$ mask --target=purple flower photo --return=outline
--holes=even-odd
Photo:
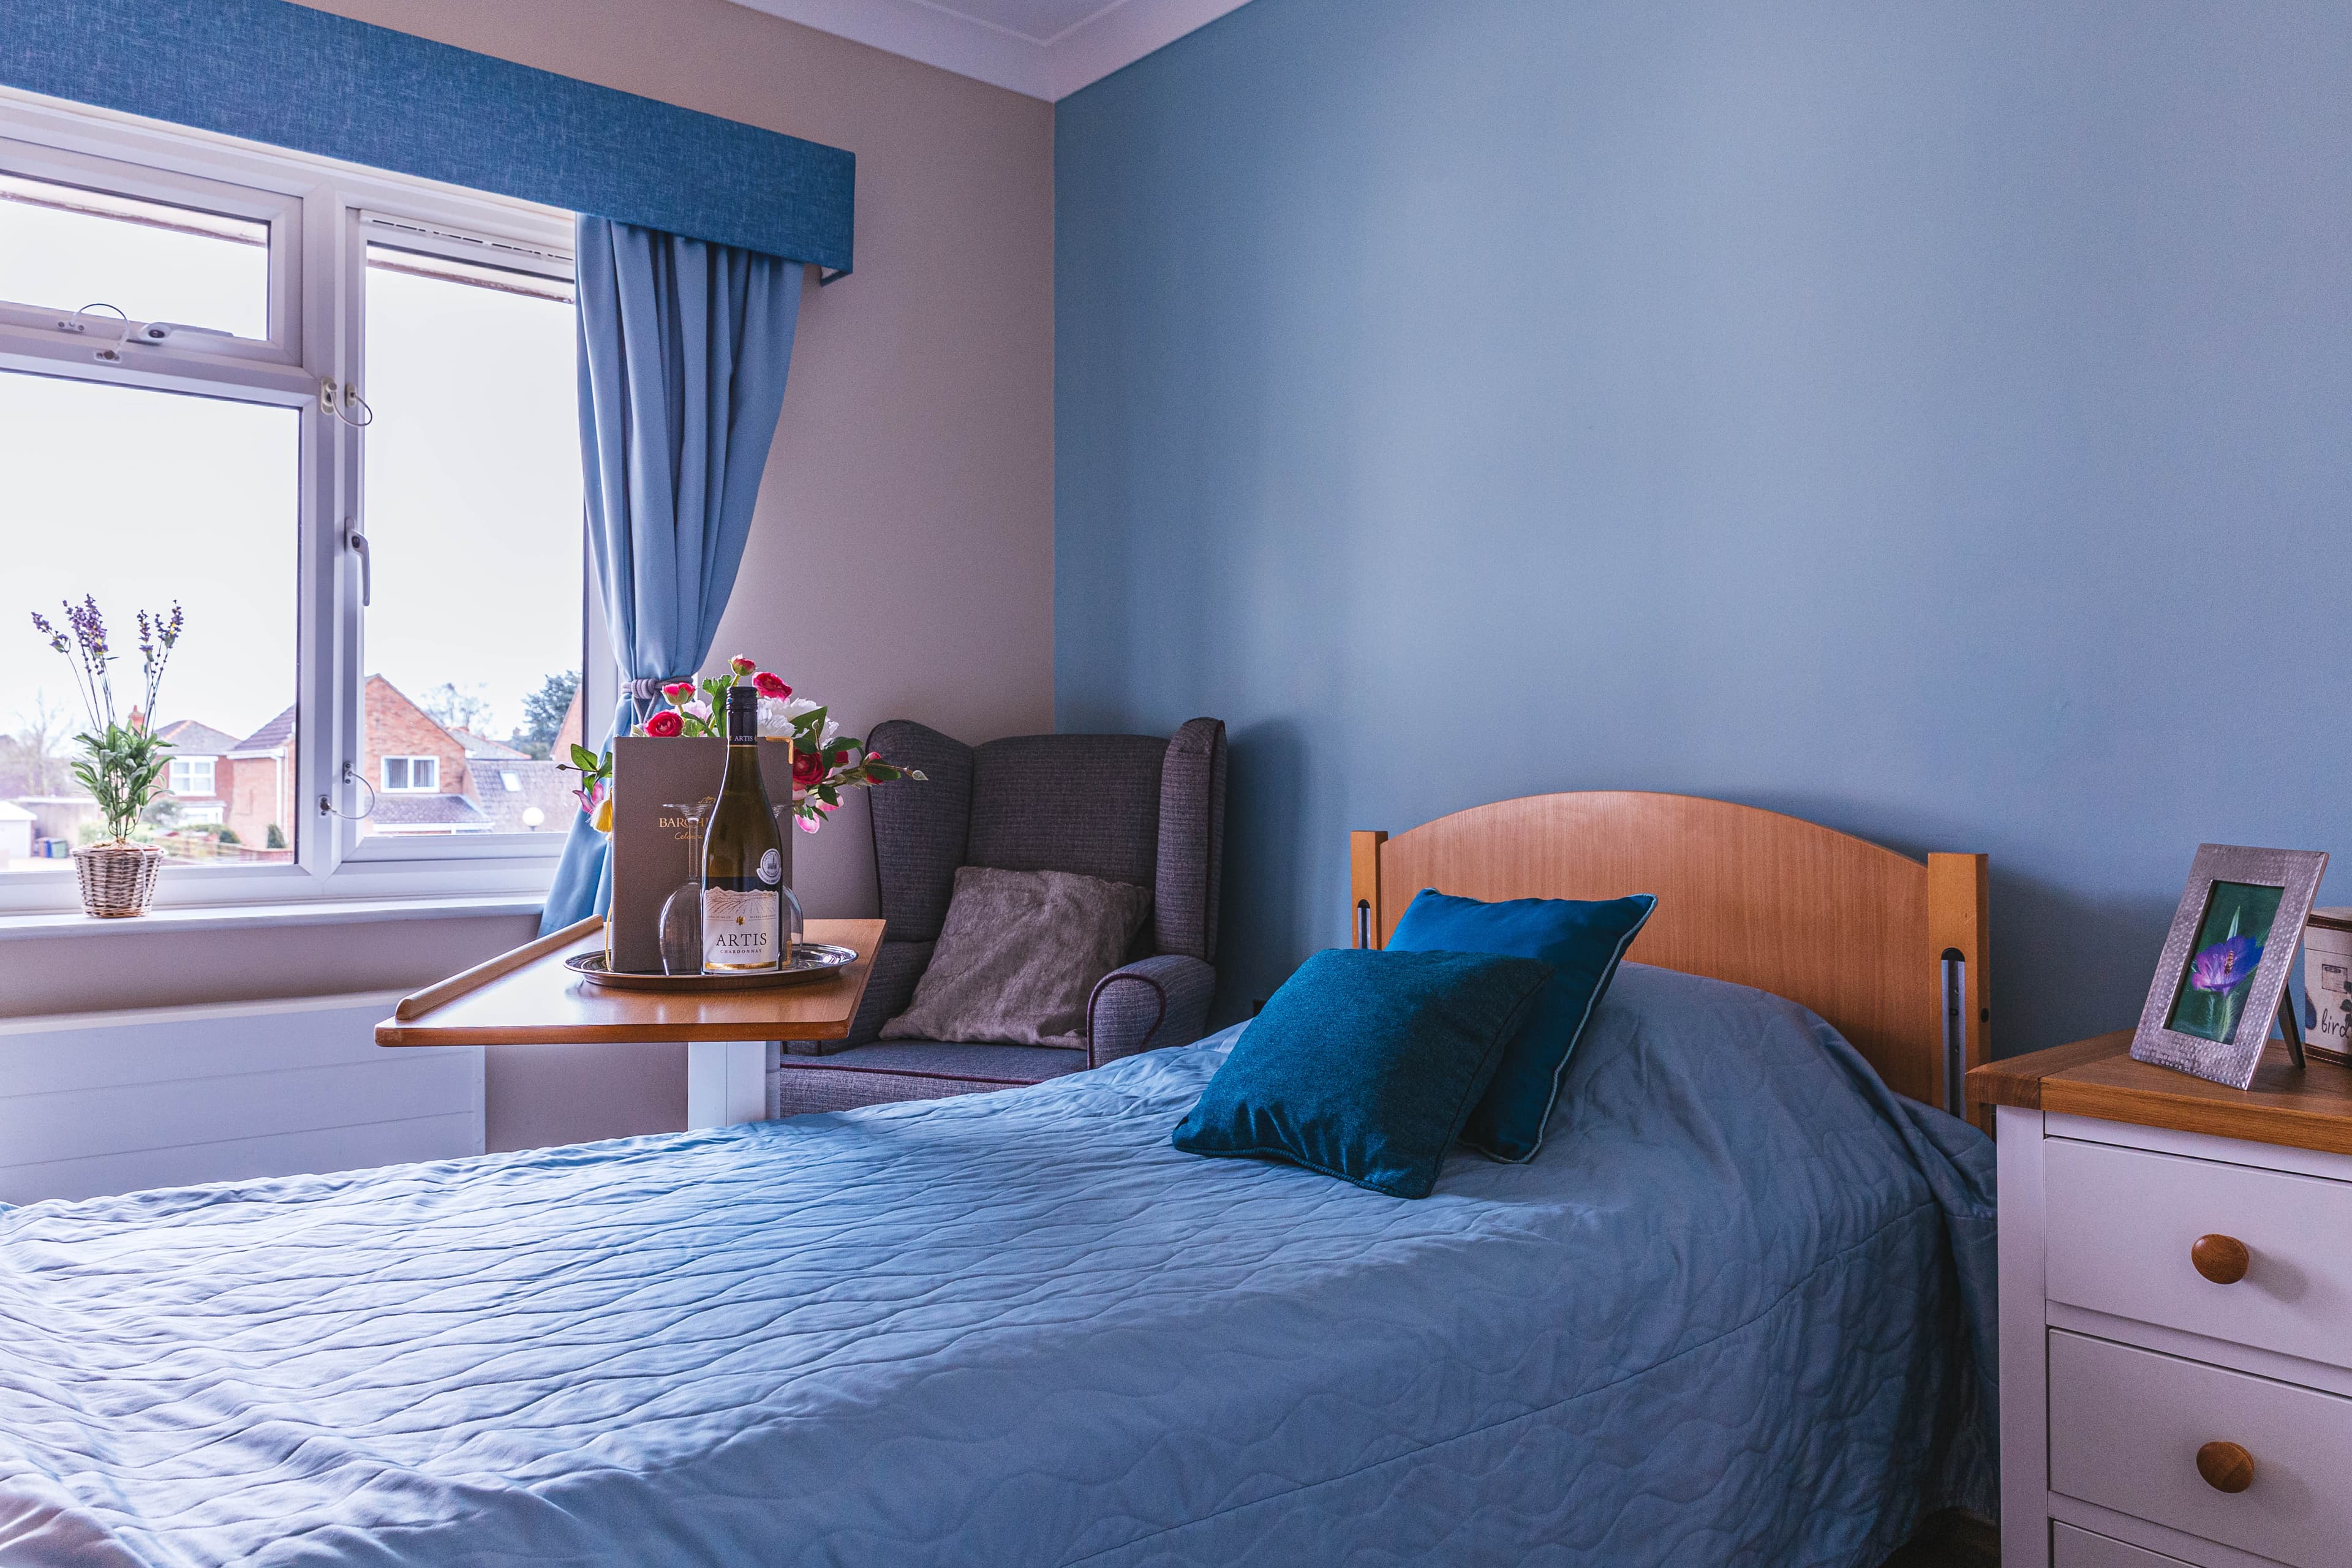
[[[2208,992],[2228,992],[2250,982],[2264,951],[2262,945],[2242,935],[2231,936],[2198,952],[2191,961],[2189,984],[2197,990]]]
[[[2221,1044],[2233,1038],[2247,995],[2263,958],[2284,892],[2282,888],[2219,880],[2213,883],[2205,911],[2198,928],[2197,945],[2181,981],[2166,1027]]]

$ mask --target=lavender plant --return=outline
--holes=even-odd
[[[168,764],[171,745],[152,733],[162,676],[184,626],[184,613],[175,601],[168,615],[140,610],[136,615],[142,676],[142,700],[126,715],[119,715],[108,668],[116,658],[103,616],[91,595],[79,605],[64,603],[66,626],[62,630],[37,611],[30,617],[51,648],[68,658],[89,727],[75,738],[85,756],[72,764],[72,774],[94,798],[114,842],[126,841],[155,794],[155,784]]]

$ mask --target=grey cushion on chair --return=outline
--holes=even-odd
[[[946,919],[959,866],[1065,871],[1150,889],[1154,910],[1128,952],[1129,963],[1098,984],[1088,1006],[1090,1057],[1071,1053],[1078,1067],[1142,1049],[1189,1043],[1204,1033],[1214,979],[1226,769],[1224,726],[1214,719],[1195,719],[1169,740],[1134,736],[1066,735],[1015,737],[971,747],[919,724],[896,720],[875,727],[868,742],[886,760],[923,770],[931,782],[879,785],[869,794],[882,914],[889,923],[863,1004],[845,1042],[795,1046],[784,1064],[791,1072],[833,1074],[833,1080],[794,1079],[805,1110],[866,1089],[961,1083],[938,1092],[969,1092],[999,1087],[1003,1067],[974,1056],[969,1079],[917,1078],[862,1054],[886,1021],[907,1010]],[[938,1047],[959,1054],[1022,1048],[956,1041]],[[873,1100],[908,1098],[908,1092],[876,1092]],[[846,1081],[861,1071],[874,1075],[866,1086]]]
[[[1018,871],[986,866],[963,866],[955,874],[956,891],[944,926],[908,1009],[883,1025],[881,1038],[983,1042],[1084,1048],[1088,998],[1097,983],[1117,967],[1148,916],[1150,889],[1088,876],[1052,870]]]

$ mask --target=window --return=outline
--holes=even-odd
[[[68,771],[82,719],[68,667],[25,626],[26,612],[95,596],[120,651],[134,641],[133,613],[183,605],[187,621],[150,722],[180,751],[142,834],[186,866],[162,883],[159,901],[541,889],[560,835],[530,832],[507,798],[561,798],[556,763],[582,729],[582,677],[609,682],[610,658],[590,658],[568,214],[0,91],[0,470],[8,484],[0,540],[0,799],[34,813],[35,838],[68,846],[96,833],[96,811]],[[71,864],[61,856],[0,860],[0,910],[71,906]],[[366,785],[386,795],[447,797],[377,810]],[[118,700],[138,681],[136,654],[116,664]]]
[[[173,795],[182,797],[211,796],[215,794],[215,759],[212,757],[175,757],[169,763],[168,789]]]
[[[364,493],[374,593],[367,625],[369,669],[395,693],[412,694],[426,716],[471,755],[490,749],[540,752],[521,765],[553,773],[552,738],[526,735],[525,700],[579,668],[583,562],[572,271],[569,259],[370,215],[362,221],[368,396],[378,420],[369,427]],[[371,816],[362,832],[412,834],[416,826]],[[472,822],[443,824],[446,833],[474,829]],[[372,686],[371,700],[394,700]]]
[[[120,321],[100,312],[84,323],[92,333],[116,335],[130,319],[182,331],[255,340],[268,338],[271,224],[268,219],[149,200],[100,189],[16,175],[0,169],[0,221],[10,242],[0,249],[0,300],[71,313],[103,300]]]
[[[439,789],[437,759],[430,756],[402,757],[385,757],[382,762],[382,788],[388,792],[434,792]]]

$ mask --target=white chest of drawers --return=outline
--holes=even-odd
[[[1999,1109],[2002,1561],[2006,1568],[2342,1568],[2352,1563],[2352,1070],[2319,1062],[2294,1070],[2275,1050],[2243,1094],[2128,1059],[2125,1033],[1977,1069],[1970,1097]]]

